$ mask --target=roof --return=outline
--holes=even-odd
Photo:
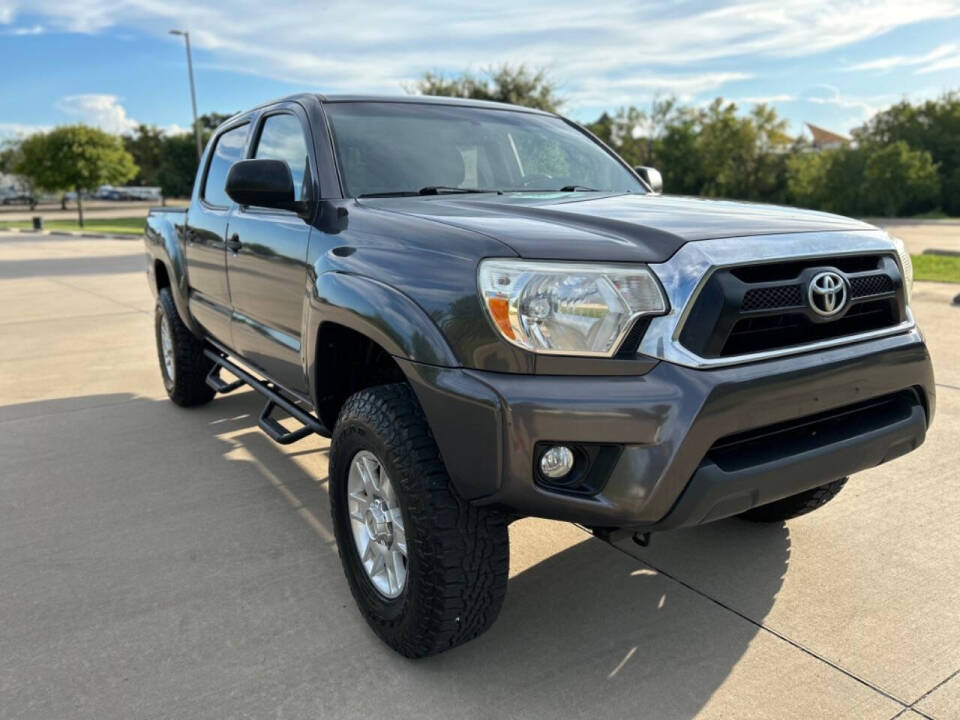
[[[548,115],[553,114],[538,109],[505,103],[466,98],[443,96],[413,95],[372,95],[350,94],[317,94],[316,97],[323,102],[335,103],[340,102],[383,102],[417,104],[433,104],[452,105],[517,111]]]
[[[850,139],[844,136],[825,129],[807,122],[806,124],[813,136],[813,140],[815,145],[840,144],[848,143]]]
[[[222,122],[218,128],[229,124],[238,118],[265,107],[285,102],[298,102],[310,99],[318,100],[322,103],[358,102],[378,102],[447,105],[505,110],[550,116],[555,114],[533,108],[505,103],[463,98],[440,96],[412,95],[397,95],[325,94],[301,92],[271,99],[239,112]]]

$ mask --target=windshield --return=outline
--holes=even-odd
[[[345,193],[349,197],[429,194],[472,191],[565,191],[644,192],[643,186],[627,169],[588,136],[556,117],[524,112],[448,105],[387,102],[346,102],[325,104],[325,110],[330,120]]]

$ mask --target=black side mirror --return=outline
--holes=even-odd
[[[291,170],[285,161],[271,159],[250,159],[236,162],[229,171],[226,182],[225,190],[229,197],[239,204],[244,205],[287,210],[303,215],[307,211],[308,203],[301,201],[296,201]]]
[[[653,193],[660,194],[663,190],[663,185],[661,173],[654,168],[646,166],[637,166],[635,170],[642,180],[646,183]]]

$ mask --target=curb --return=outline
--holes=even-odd
[[[15,233],[39,236],[48,235],[57,236],[72,237],[84,239],[110,239],[133,240],[140,240],[144,237],[142,233],[137,235],[131,234],[75,232],[55,230],[38,230],[18,228],[0,228],[0,233]]]

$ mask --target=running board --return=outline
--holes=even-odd
[[[206,384],[218,394],[226,394],[232,392],[247,383],[241,379],[228,383],[220,377],[220,370],[222,366],[219,364],[214,364],[208,373],[206,379]]]
[[[275,442],[286,445],[295,442],[315,433],[328,438],[330,433],[320,420],[284,396],[278,388],[254,376],[217,352],[207,349],[203,353],[216,364],[207,377],[207,384],[216,391],[223,393],[230,392],[245,384],[249,385],[266,398],[266,404],[259,417],[258,426]],[[278,408],[303,425],[295,430],[289,430],[271,415]],[[227,383],[218,375],[221,367],[237,377],[237,381]]]

